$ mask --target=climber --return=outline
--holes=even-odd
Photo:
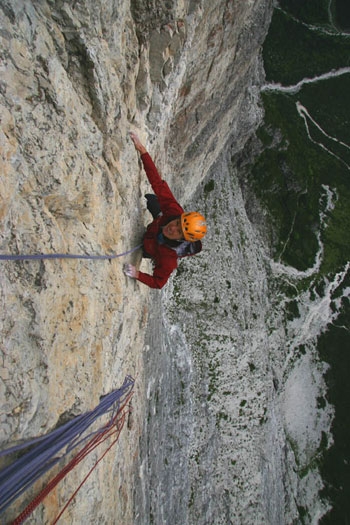
[[[136,134],[131,132],[130,135],[136,150],[140,153],[142,162],[148,179],[155,194],[146,194],[147,206],[154,219],[148,226],[143,238],[143,257],[152,259],[154,264],[153,275],[141,272],[134,266],[130,264],[125,265],[124,272],[128,277],[136,279],[152,288],[161,289],[166,283],[170,275],[177,267],[178,258],[199,253],[202,248],[201,240],[206,233],[207,229],[204,217],[197,212],[184,212],[183,208],[179,205],[166,182],[162,180],[150,156]]]

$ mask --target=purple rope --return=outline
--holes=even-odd
[[[105,260],[118,258],[132,253],[138,249],[143,245],[141,243],[135,247],[129,250],[119,254],[101,255],[89,255],[67,254],[62,253],[52,254],[19,254],[15,255],[11,254],[0,254],[0,260],[15,261],[33,260],[52,259],[78,259],[101,260]]]
[[[48,434],[9,448],[0,452],[1,457],[30,448],[24,455],[0,471],[0,514],[8,508],[11,503],[39,478],[72,450],[95,434],[101,432],[101,429],[81,437],[91,424],[104,414],[113,412],[108,424],[103,426],[104,430],[113,424],[113,416],[120,408],[121,402],[132,390],[134,386],[134,379],[130,376],[126,376],[122,387],[104,396],[97,407],[91,411],[78,416]],[[60,455],[59,451],[65,447],[67,448]]]

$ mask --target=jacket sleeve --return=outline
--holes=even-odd
[[[154,269],[153,275],[152,275],[139,271],[139,275],[137,280],[150,287],[157,289],[161,289],[165,285],[169,278],[171,274],[177,267],[177,256],[168,259],[161,264],[156,265]]]
[[[149,181],[151,185],[153,190],[157,197],[160,205],[161,211],[166,215],[172,215],[176,216],[182,214],[184,210],[183,209],[176,200],[171,191],[167,183],[161,178],[159,173],[152,159],[148,153],[144,153],[141,157],[146,174]]]

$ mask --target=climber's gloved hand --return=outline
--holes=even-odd
[[[138,272],[135,266],[132,265],[127,263],[127,264],[124,265],[124,271],[125,275],[131,278],[135,278],[134,279],[138,277]]]

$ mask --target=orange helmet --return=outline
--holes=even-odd
[[[200,213],[196,212],[186,212],[181,215],[181,225],[185,241],[193,241],[198,240],[204,237],[207,231],[206,221],[204,217]]]

